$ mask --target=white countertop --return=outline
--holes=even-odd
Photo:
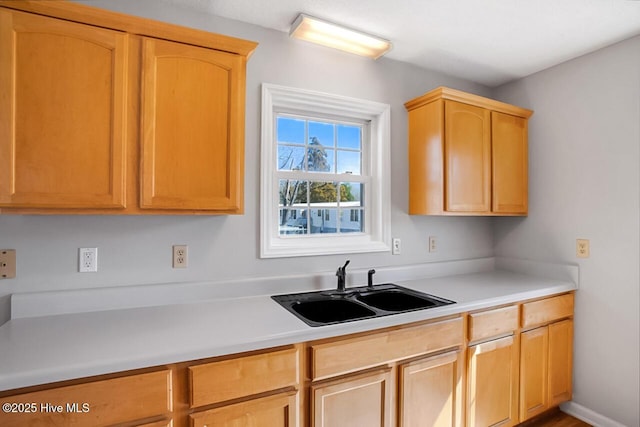
[[[267,295],[213,299],[202,302],[31,317],[12,319],[0,327],[0,391],[53,382],[260,349],[359,332],[425,320],[578,289],[573,281],[542,278],[505,271],[495,270],[486,272],[395,282],[400,285],[456,301],[456,304],[401,314],[319,327],[310,327],[283,308]]]

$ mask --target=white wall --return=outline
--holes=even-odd
[[[392,234],[402,239],[403,255],[393,256],[389,253],[349,255],[352,269],[489,256],[493,254],[491,220],[486,218],[443,218],[411,217],[407,215],[407,126],[404,102],[440,85],[445,85],[485,95],[490,93],[486,87],[385,59],[375,61],[290,39],[285,33],[214,17],[202,11],[176,9],[155,0],[91,0],[88,4],[257,41],[259,45],[248,64],[246,110],[245,215],[213,217],[167,216],[0,216],[0,247],[17,249],[17,279],[0,281],[0,321],[7,319],[8,294],[16,292],[86,288],[137,284],[213,280],[233,278],[334,271],[348,257],[344,256],[264,260],[258,258],[260,117],[260,84],[266,82],[362,98],[391,104],[392,121]],[[78,247],[99,247],[99,273],[77,273],[77,251]],[[171,244],[189,244],[189,269],[171,269]],[[428,235],[439,236],[438,253],[429,254],[427,250]]]
[[[574,402],[631,427],[640,425],[639,369],[640,237],[640,36],[536,74],[497,89],[493,95],[502,100],[535,109],[529,128],[530,202],[529,216],[525,219],[494,219],[495,254],[556,262],[578,262],[580,266],[580,288],[576,295],[575,332]],[[590,238],[591,257],[577,261],[575,254],[575,238]]]

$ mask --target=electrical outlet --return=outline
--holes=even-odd
[[[588,239],[577,239],[576,242],[576,256],[579,258],[589,258],[590,254],[590,243]]]
[[[79,248],[79,272],[98,272],[98,248]]]
[[[392,241],[392,253],[393,255],[397,255],[401,254],[401,239],[399,238],[393,238]]]
[[[0,252],[0,279],[15,278],[16,276],[16,251],[13,249],[2,249]]]
[[[437,240],[436,236],[429,236],[429,252],[432,253],[437,251]]]
[[[187,245],[173,245],[173,259],[172,264],[173,268],[187,268],[187,254],[188,256],[187,249],[188,249]]]

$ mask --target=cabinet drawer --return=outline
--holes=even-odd
[[[298,364],[298,352],[296,347],[282,350],[193,366],[188,368],[191,387],[190,403],[192,408],[288,387],[297,384]]]
[[[284,427],[297,425],[297,400],[295,390],[290,392],[242,402],[201,412],[197,412],[189,415],[191,427],[208,427],[261,426]]]
[[[518,328],[518,306],[511,306],[475,313],[469,314],[469,341],[475,341],[511,333]]]
[[[2,413],[2,426],[46,425],[51,426],[104,426],[166,414],[172,410],[171,385],[170,371],[165,370],[51,389],[2,398],[0,403],[35,405],[33,413]]]
[[[387,331],[344,340],[311,345],[312,363],[312,380],[316,380],[369,368],[397,360],[403,359],[457,346],[462,345],[463,341],[463,322],[461,318]]]
[[[572,316],[574,312],[574,294],[566,294],[523,304],[522,313],[522,327],[524,328],[547,323],[564,318]]]

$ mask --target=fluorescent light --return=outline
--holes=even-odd
[[[290,36],[352,53],[377,59],[391,49],[391,44],[389,41],[354,30],[323,20],[303,14],[300,14],[292,24],[290,32]]]

